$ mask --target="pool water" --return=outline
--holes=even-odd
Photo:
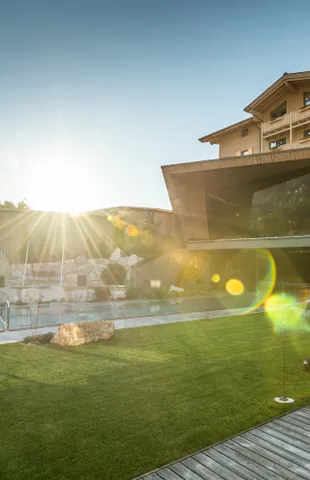
[[[157,315],[198,312],[203,311],[245,307],[251,304],[254,294],[247,294],[239,297],[225,296],[216,296],[194,297],[179,299],[114,301],[78,304],[58,303],[54,303],[35,306],[11,306],[11,314],[10,329],[28,328],[32,326],[40,326],[55,325],[72,322],[125,319]]]

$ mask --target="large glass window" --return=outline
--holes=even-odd
[[[285,137],[269,142],[269,149],[272,150],[277,148],[281,146],[286,144],[286,138]]]
[[[310,106],[310,92],[304,92],[304,107]]]
[[[306,129],[308,130],[304,130],[303,134],[303,138],[306,139],[310,138],[310,129]]]
[[[274,120],[286,114],[287,113],[286,102],[284,102],[270,112],[270,120]]]

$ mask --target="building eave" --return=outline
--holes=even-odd
[[[214,132],[198,139],[201,143],[205,143],[207,142],[214,143],[218,143],[218,139],[223,136],[233,131],[237,130],[250,124],[256,121],[253,119],[255,118],[251,117],[241,121]]]
[[[234,156],[214,159],[174,164],[161,166],[165,179],[168,174],[169,175],[181,174],[199,172],[209,170],[215,170],[230,167],[242,167],[248,165],[253,165],[267,163],[306,159],[310,158],[310,148],[302,148],[298,149],[278,151],[273,151],[260,153],[256,153],[252,155],[242,156]]]
[[[245,112],[254,114],[255,109],[257,109],[260,105],[263,102],[269,97],[275,94],[282,87],[287,86],[288,89],[290,84],[299,81],[310,80],[310,71],[303,71],[305,72],[285,73],[276,81],[269,87],[264,91],[249,104],[244,109]]]

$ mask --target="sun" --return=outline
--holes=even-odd
[[[94,186],[94,179],[91,174],[87,169],[77,165],[63,164],[59,162],[46,162],[36,166],[33,170],[33,175],[29,183],[29,193],[27,197],[32,208],[47,211],[64,212],[68,212],[73,216],[77,216],[82,212],[93,209],[95,200],[96,190]]]

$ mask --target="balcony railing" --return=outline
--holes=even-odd
[[[267,136],[268,134],[275,133],[278,131],[282,131],[290,128],[290,114],[286,114],[274,120],[267,122],[262,123],[262,132],[264,136]]]
[[[291,112],[291,121],[293,128],[298,126],[297,124],[303,123],[308,121],[309,119],[310,121],[310,108],[308,107],[304,108],[297,111]]]
[[[310,107],[306,107],[306,108],[294,111],[286,114],[274,120],[267,122],[262,123],[262,133],[264,137],[270,136],[290,129],[296,128],[304,124],[310,123]],[[296,148],[301,148],[300,146]]]
[[[297,149],[304,148],[310,148],[310,138],[308,139],[303,139],[299,141],[295,141],[290,144],[291,143],[288,143],[279,147],[275,149],[271,149],[267,148],[266,151],[270,151],[270,152],[274,151],[287,150]]]

